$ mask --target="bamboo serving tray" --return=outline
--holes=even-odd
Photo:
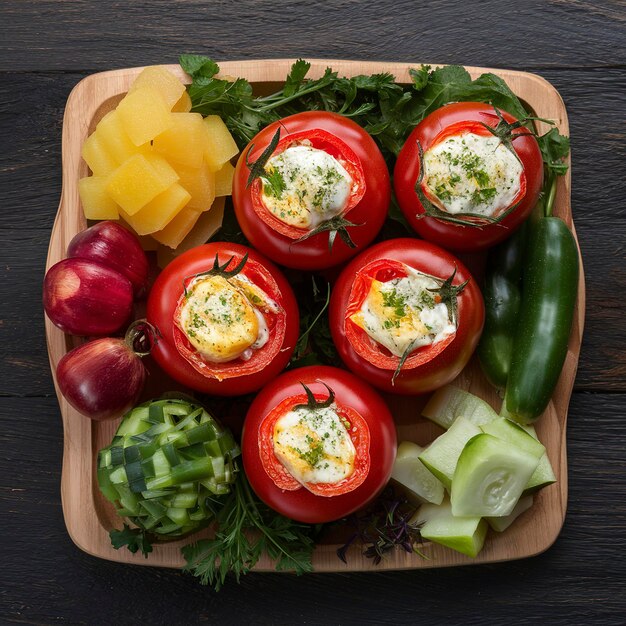
[[[550,404],[537,425],[538,434],[545,446],[558,481],[538,493],[532,508],[524,514],[504,533],[490,532],[482,552],[474,560],[434,543],[424,543],[420,548],[427,558],[397,550],[375,566],[361,554],[361,547],[354,545],[347,552],[347,566],[336,557],[337,545],[329,543],[317,545],[313,560],[314,570],[321,572],[372,571],[439,567],[513,560],[542,553],[556,540],[564,521],[567,499],[566,419],[580,351],[584,320],[585,300],[584,278],[581,265],[578,297],[565,365]],[[64,427],[64,446],[61,491],[64,516],[70,537],[79,548],[92,555],[111,560],[151,566],[181,567],[184,563],[180,553],[180,546],[208,534],[207,530],[183,541],[156,544],[148,558],[111,547],[108,531],[123,524],[111,505],[100,495],[96,480],[95,463],[98,450],[109,444],[119,421],[95,422],[82,416],[70,406],[59,392],[55,374],[57,364],[63,355],[83,340],[66,335],[45,318],[49,358]],[[65,110],[62,135],[63,180],[60,204],[51,235],[46,270],[62,259],[70,240],[87,226],[79,201],[77,181],[89,173],[81,156],[81,146],[101,118],[118,103],[142,68],[133,68],[99,73],[85,78],[71,92]],[[567,116],[562,99],[553,86],[539,76],[524,72],[467,67],[473,78],[487,71],[498,74],[538,117],[554,120],[562,134],[569,135]],[[443,431],[419,416],[427,399],[387,396],[396,420],[399,441],[409,439],[424,445]],[[294,59],[220,62],[221,74],[247,78],[259,92],[271,93],[284,79]],[[329,65],[344,76],[391,72],[400,83],[410,83],[408,69],[418,64],[323,60],[312,60],[309,76],[317,79]],[[486,381],[474,359],[453,383],[482,397],[498,411],[502,402]],[[559,180],[554,212],[574,231],[570,201],[570,175],[570,170]],[[258,571],[273,571],[273,563],[264,556],[254,568]],[[482,254],[471,258],[463,257],[474,271],[480,272]],[[154,388],[155,375],[145,397],[158,396],[166,388]],[[188,82],[179,66],[170,66],[171,70]],[[539,132],[545,132],[547,125],[539,123]]]

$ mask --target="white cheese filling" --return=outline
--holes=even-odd
[[[313,229],[322,222],[342,213],[348,204],[353,181],[350,175],[337,159],[324,151],[304,144],[290,147],[281,153],[271,158],[266,165],[267,176],[262,178],[263,187],[262,198],[265,207],[276,217],[288,225],[304,229]]]
[[[300,407],[288,412],[277,421],[274,427],[273,438],[274,452],[279,460],[291,475],[300,483],[328,483],[335,484],[351,476],[354,471],[356,451],[345,424],[334,408],[330,407],[312,410],[304,407]]]
[[[491,217],[511,205],[520,190],[520,179],[523,169],[521,162],[501,141],[498,137],[467,133],[461,135],[451,136],[428,150],[423,155],[424,176],[423,183],[446,211],[452,214],[471,213]]]
[[[263,347],[269,339],[269,331],[266,320],[260,308],[275,310],[276,305],[263,291],[242,276],[238,276],[228,279],[222,276],[216,275],[195,278],[189,285],[181,307],[179,325],[193,347],[208,361],[219,363],[231,361],[238,358],[248,360],[253,354],[254,350]]]
[[[408,276],[384,282],[374,280],[360,310],[351,316],[352,321],[362,328],[374,340],[386,348],[394,355],[401,357],[411,345],[412,350],[439,342],[455,332],[456,328],[450,318],[450,314],[445,303],[436,301],[436,294],[428,289],[437,289],[440,285],[434,279],[405,265]]]

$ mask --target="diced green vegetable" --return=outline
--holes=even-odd
[[[539,463],[538,457],[523,450],[511,443],[483,433],[472,438],[464,448],[458,460],[451,488],[451,500],[453,515],[460,516],[500,517],[508,515],[512,512],[529,480]]]
[[[450,490],[458,459],[466,444],[473,437],[482,433],[480,428],[465,418],[460,416],[454,422],[447,432],[442,434],[429,445],[419,456],[420,461],[441,481],[446,489]]]
[[[540,459],[539,464],[525,488],[524,495],[529,495],[536,492],[545,487],[556,482],[556,477],[549,459],[547,453],[544,453]],[[536,431],[533,425],[522,425],[521,427],[534,438],[538,439]]]
[[[485,518],[490,527],[497,532],[502,532],[508,528],[520,515],[531,507],[533,503],[533,495],[523,496],[518,502],[511,513],[507,516],[501,517],[489,517]]]
[[[477,556],[484,544],[488,527],[487,523],[479,517],[453,517],[451,503],[447,500],[441,505],[426,504],[421,507],[413,518],[412,523],[423,524],[420,530],[421,538],[443,545],[473,558]]]
[[[391,476],[394,481],[402,487],[409,499],[438,504],[442,502],[444,495],[444,486],[424,465],[418,457],[423,451],[422,447],[410,441],[404,441],[399,444],[396,457]]]
[[[482,426],[481,429],[486,433],[513,444],[519,449],[527,452],[540,459],[545,453],[545,447],[535,438],[519,425],[503,417],[497,419],[490,423]]]
[[[229,431],[223,429],[205,409],[186,400],[168,399],[148,402],[133,409],[124,417],[110,445],[99,452],[97,476],[99,485],[104,496],[115,505],[119,514],[128,517],[135,526],[162,537],[177,537],[193,531],[208,523],[214,516],[205,501],[217,494],[228,493],[235,476],[233,460],[240,452]]]
[[[447,430],[460,415],[477,426],[481,426],[490,422],[497,418],[497,414],[488,403],[475,395],[451,385],[446,385],[435,392],[422,411],[422,415]]]

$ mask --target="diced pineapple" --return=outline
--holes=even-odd
[[[154,233],[161,230],[180,212],[190,199],[190,194],[182,187],[179,184],[175,183],[166,190],[157,196],[148,203],[139,211],[132,215],[120,210],[123,217],[139,235],[145,235]]]
[[[170,110],[174,107],[186,92],[184,84],[164,66],[148,66],[137,77],[130,88],[129,93],[144,87],[149,87],[158,91]]]
[[[186,206],[161,230],[152,234],[152,238],[170,248],[175,249],[190,232],[201,215],[201,211],[196,211]]]
[[[209,115],[204,119],[204,123],[209,131],[210,145],[205,156],[208,165],[214,171],[219,170],[225,163],[238,154],[239,150],[231,134],[222,119],[217,115]]]
[[[114,201],[124,209],[125,213],[131,215],[135,214],[152,200],[167,189],[169,185],[160,177],[157,171],[144,155],[138,154],[125,161],[109,178],[106,189]]]
[[[157,255],[157,262],[160,267],[164,267],[177,256],[191,249],[208,241],[221,226],[223,218],[224,208],[225,203],[223,196],[215,200],[210,210],[203,212],[190,232],[178,246],[174,251],[166,246],[161,245],[158,250]]]
[[[191,99],[188,92],[185,90],[178,101],[174,105],[171,112],[188,112],[192,109],[192,104]]]
[[[209,147],[209,139],[207,130],[199,113],[170,113],[172,123],[167,130],[153,139],[153,149],[162,154],[169,160],[197,169],[202,164],[203,156]]]
[[[216,197],[232,195],[232,185],[235,169],[230,162],[226,162],[220,170],[215,173],[215,195]]]
[[[80,197],[86,219],[99,220],[118,219],[119,215],[118,206],[106,191],[107,177],[102,176],[89,176],[79,180],[78,187]]]
[[[136,146],[140,146],[152,140],[167,129],[173,122],[167,105],[158,91],[151,87],[141,87],[128,93],[118,105],[117,110],[124,130]]]
[[[99,133],[96,131],[87,138],[83,144],[81,153],[83,158],[94,175],[99,176],[106,176],[113,172],[118,164],[106,148]]]
[[[140,149],[134,145],[124,130],[119,115],[115,109],[105,115],[98,124],[96,131],[103,144],[118,165],[120,165],[134,155],[139,153]]]
[[[204,211],[209,209],[213,203],[215,196],[215,176],[213,172],[212,173],[204,163],[200,168],[196,169],[189,168],[177,165],[177,171],[180,177],[179,183],[191,194],[191,199],[186,207],[200,211]]]
[[[159,176],[165,184],[168,187],[174,183],[179,181],[179,175],[176,171],[164,157],[151,151],[150,152],[146,151],[143,155],[154,168]]]

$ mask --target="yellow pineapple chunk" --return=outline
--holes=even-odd
[[[145,151],[144,156],[156,171],[158,175],[167,187],[168,187],[174,183],[179,181],[179,175],[176,171],[164,157],[151,151]]]
[[[197,113],[171,113],[171,125],[166,131],[154,138],[153,149],[162,154],[169,160],[194,168],[201,167],[203,156],[209,147],[209,137],[201,115]]]
[[[189,168],[177,165],[177,171],[180,177],[179,183],[191,194],[191,199],[186,207],[199,211],[204,211],[209,209],[213,203],[215,196],[215,175],[204,163],[200,168],[196,169]]]
[[[240,152],[231,134],[222,119],[217,115],[209,115],[204,119],[204,123],[209,131],[210,144],[207,152],[205,156],[207,163],[213,171],[217,171],[227,162]]]
[[[104,146],[119,166],[132,156],[139,153],[140,149],[133,143],[123,129],[120,117],[115,109],[105,115],[97,125],[96,132]]]
[[[226,162],[220,170],[215,173],[215,193],[216,197],[232,195],[232,185],[235,169],[230,162]]]
[[[130,88],[129,93],[144,87],[149,87],[154,89],[159,92],[170,111],[178,102],[185,90],[184,84],[164,66],[148,66],[137,77]]]
[[[168,106],[158,91],[151,87],[141,87],[128,93],[118,105],[117,110],[124,130],[136,146],[140,146],[152,140],[167,129],[172,123],[171,117]]]
[[[192,229],[175,250],[163,245],[159,246],[157,253],[157,263],[162,268],[179,255],[191,249],[208,241],[221,226],[223,217],[225,201],[223,197],[216,198],[210,210],[201,213],[198,220]]]
[[[192,109],[192,104],[191,99],[188,92],[185,90],[178,101],[177,101],[172,108],[172,112],[188,112]]]
[[[106,148],[99,133],[96,131],[89,136],[83,144],[81,153],[83,158],[94,175],[99,176],[106,176],[114,171],[118,164]]]
[[[125,161],[109,178],[106,189],[114,201],[129,215],[134,215],[156,197],[167,189],[169,185],[160,177],[158,172],[144,155],[138,154]]]
[[[114,202],[106,191],[107,177],[101,176],[89,176],[79,180],[78,187],[80,197],[86,219],[99,220],[118,219],[119,215],[118,209],[118,205]]]
[[[173,249],[177,247],[192,229],[195,224],[201,215],[201,211],[196,211],[185,206],[162,230],[152,233],[152,237],[157,241]]]
[[[190,194],[182,187],[179,184],[175,183],[166,190],[154,198],[135,214],[131,215],[123,211],[120,211],[121,215],[130,225],[138,235],[147,235],[161,230],[180,212],[190,199]]]

